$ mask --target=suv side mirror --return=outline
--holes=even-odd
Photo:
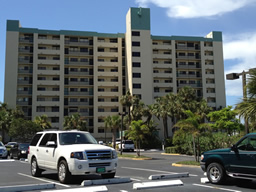
[[[46,144],[47,147],[55,147],[53,148],[57,147],[57,143],[56,145],[55,141],[48,141]]]
[[[237,146],[236,145],[232,145],[231,150],[235,152],[239,151],[238,150]]]

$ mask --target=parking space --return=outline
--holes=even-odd
[[[82,191],[82,189],[87,189],[87,191],[118,191],[123,192],[132,191],[136,191],[136,186],[152,186],[147,189],[142,189],[148,191],[157,191],[161,192],[170,191],[206,191],[210,192],[234,191],[234,192],[243,191],[247,192],[256,190],[256,186],[254,182],[244,182],[231,179],[224,185],[214,185],[207,183],[201,183],[201,178],[205,176],[200,168],[182,167],[174,167],[170,165],[174,162],[183,159],[188,159],[192,157],[163,156],[158,152],[144,152],[144,155],[153,157],[153,160],[148,160],[138,161],[126,159],[119,159],[119,163],[115,179],[130,178],[130,182],[116,183],[96,183],[82,187],[81,182],[91,180],[100,181],[102,178],[96,175],[92,176],[75,177],[72,183],[66,185],[59,183],[56,172],[47,171],[43,173],[41,177],[36,178],[31,176],[30,171],[30,165],[25,161],[14,160],[10,161],[4,161],[0,160],[0,187],[7,186],[29,185],[48,184],[55,183],[55,189],[40,189],[35,191],[53,191],[60,190],[64,191],[72,189],[74,191]],[[178,173],[184,173],[189,172],[189,177],[170,178],[166,179],[150,180],[150,176],[155,175],[168,175]]]

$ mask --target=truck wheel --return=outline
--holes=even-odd
[[[107,179],[116,177],[115,176],[115,172],[113,173],[101,174],[102,178]]]
[[[223,183],[226,177],[226,174],[224,169],[222,165],[218,163],[210,163],[212,164],[208,165],[207,170],[207,176],[210,182],[214,184],[219,184]]]
[[[35,177],[39,177],[41,175],[42,171],[43,170],[39,169],[36,158],[33,158],[31,162],[31,175]]]
[[[61,184],[62,183],[68,183],[70,181],[71,175],[71,174],[68,168],[67,162],[65,160],[61,160],[58,165],[58,178]]]

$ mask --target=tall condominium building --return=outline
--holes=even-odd
[[[177,93],[178,89],[184,86],[191,86],[196,90],[197,96],[205,98],[210,106],[216,109],[226,106],[225,93],[222,36],[222,32],[210,32],[206,37],[162,36],[151,35],[150,26],[150,10],[146,8],[130,8],[126,17],[126,33],[115,33],[117,34],[64,30],[45,30],[21,27],[18,20],[7,20],[5,83],[4,100],[10,107],[20,106],[28,119],[33,119],[37,116],[46,114],[54,127],[62,129],[64,117],[78,112],[87,121],[87,125],[91,133],[98,139],[105,138],[104,117],[117,114],[123,110],[119,101],[121,96],[128,90],[134,95],[138,95],[145,104],[153,104],[155,98],[171,92]],[[112,137],[109,130],[106,137]]]

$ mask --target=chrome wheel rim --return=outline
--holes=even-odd
[[[37,164],[35,160],[33,160],[31,166],[31,170],[33,175],[35,175],[37,168]]]
[[[209,174],[212,181],[218,181],[220,178],[221,174],[218,168],[216,167],[212,167],[210,170],[210,174]]]
[[[58,176],[59,174],[59,178],[62,182],[65,178],[66,174],[66,168],[64,164],[60,164],[59,167],[59,171]]]

